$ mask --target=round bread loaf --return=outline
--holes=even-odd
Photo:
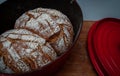
[[[0,72],[5,73],[10,73],[8,74],[14,73],[18,73],[29,72],[37,69],[51,62],[57,58],[57,55],[54,49],[45,39],[36,34],[35,34],[32,32],[25,29],[12,29],[14,30],[10,30],[6,32],[1,35],[0,36]]]
[[[30,30],[28,31],[33,31],[34,33],[39,35],[39,36],[43,38],[53,47],[57,54],[58,55],[60,55],[66,51],[67,51],[70,46],[71,46],[73,38],[73,28],[71,23],[69,19],[65,15],[58,11],[53,9],[41,8],[36,8],[38,9],[30,10],[26,12],[16,20],[15,27],[16,28],[21,29],[19,28]]]

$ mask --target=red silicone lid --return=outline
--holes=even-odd
[[[100,76],[120,76],[120,65],[119,67],[120,63],[120,19],[110,18],[106,18],[104,19],[103,19],[99,21],[94,24],[93,25],[90,30],[88,34],[88,49],[91,60],[96,70]]]

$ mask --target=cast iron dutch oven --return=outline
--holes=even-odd
[[[7,0],[7,1],[1,4],[0,7],[0,34],[6,31],[7,30],[12,29],[14,26],[14,24],[17,18],[23,14],[25,12],[29,10],[34,9],[39,7],[48,8],[56,9],[60,11],[66,15],[67,15],[71,22],[73,26],[74,32],[75,33],[72,47],[62,55],[56,59],[56,60],[49,64],[35,71],[29,73],[19,74],[11,74],[13,75],[3,74],[1,72],[0,76],[50,76],[52,75],[60,69],[66,60],[68,58],[72,48],[76,42],[80,32],[83,20],[82,12],[79,5],[78,4],[75,0]]]

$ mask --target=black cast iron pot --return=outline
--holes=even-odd
[[[56,60],[49,64],[39,69],[38,69],[35,71],[27,73],[19,74],[11,74],[13,75],[3,74],[1,72],[0,76],[36,76],[34,75],[39,76],[51,76],[59,70],[67,59],[68,58],[72,48],[74,47],[74,45],[76,42],[80,33],[81,28],[83,20],[82,12],[79,5],[78,4],[75,0],[7,0],[7,1],[1,4],[0,7],[0,34],[1,34],[6,31],[10,29],[13,29],[14,28],[14,24],[17,18],[23,14],[25,12],[29,10],[34,9],[39,7],[48,8],[56,9],[60,11],[66,15],[67,15],[71,22],[73,26],[75,35],[74,36],[73,44],[71,48],[62,55],[56,59]]]

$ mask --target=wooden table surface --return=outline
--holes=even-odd
[[[75,45],[75,46],[72,50],[72,52],[69,57],[68,59],[61,69],[59,70],[55,76],[97,76],[97,74],[90,61],[89,54],[88,56],[87,43],[87,38],[88,32],[90,28],[94,22],[95,21],[84,21],[83,24],[81,32],[78,40],[76,44]]]

